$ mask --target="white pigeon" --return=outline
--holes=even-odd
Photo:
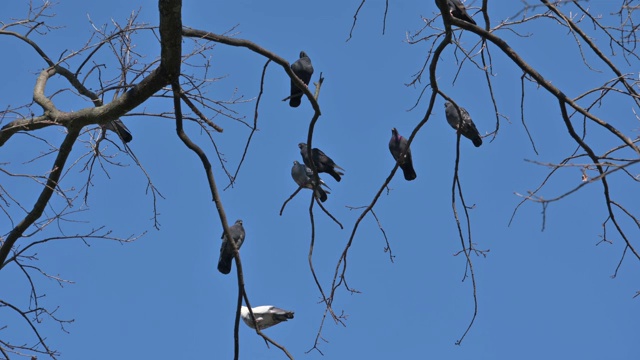
[[[263,306],[259,306],[252,308],[252,310],[259,328],[263,330],[284,321],[294,318],[294,312],[285,310],[269,305],[265,305]],[[253,329],[256,329],[254,323],[248,308],[246,306],[242,306],[241,311],[241,316],[246,325]]]

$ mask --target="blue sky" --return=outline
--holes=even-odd
[[[598,244],[606,214],[599,182],[548,206],[544,232],[540,204],[523,204],[510,227],[508,223],[521,195],[538,187],[549,169],[524,160],[558,163],[576,148],[563,125],[555,99],[528,82],[525,118],[540,155],[535,154],[520,120],[520,71],[492,46],[494,65],[493,85],[502,119],[499,136],[477,148],[462,138],[460,176],[471,218],[473,239],[479,249],[490,249],[486,258],[473,256],[479,305],[477,320],[460,347],[453,345],[466,329],[473,313],[472,283],[462,280],[465,267],[457,231],[450,203],[456,144],[455,131],[445,122],[443,100],[437,99],[434,114],[411,144],[417,179],[407,183],[398,172],[374,208],[396,257],[391,264],[380,229],[371,215],[361,223],[349,255],[347,281],[360,295],[338,289],[333,308],[349,315],[345,327],[326,321],[319,347],[325,356],[311,350],[324,309],[307,263],[311,230],[308,209],[311,192],[302,190],[279,217],[280,206],[297,187],[289,175],[293,160],[301,161],[297,144],[305,140],[312,110],[306,99],[296,110],[281,101],[289,93],[289,81],[281,67],[268,65],[256,134],[234,187],[221,193],[228,220],[243,219],[247,237],[241,251],[247,292],[253,306],[270,304],[295,311],[295,319],[264,331],[300,359],[368,358],[527,359],[554,358],[631,359],[637,356],[638,282],[638,261],[628,256],[615,279],[611,278],[624,248],[622,240],[609,230],[613,244]],[[48,273],[74,282],[63,286],[35,274],[44,305],[57,309],[58,318],[75,320],[63,331],[51,320],[40,324],[50,346],[59,350],[63,359],[203,358],[226,359],[233,357],[233,328],[237,290],[235,269],[226,277],[216,271],[222,229],[198,158],[178,141],[172,120],[132,115],[123,119],[135,138],[129,145],[163,196],[158,202],[160,230],[153,229],[153,203],[144,174],[127,155],[104,142],[105,151],[127,166],[105,165],[108,174],[96,168],[87,205],[76,202],[74,221],[54,224],[37,237],[71,234],[105,226],[117,237],[145,235],[129,245],[106,241],[59,241],[37,247],[38,265]],[[387,148],[392,126],[407,137],[425,114],[426,97],[410,112],[422,89],[404,86],[423,65],[431,43],[406,44],[406,36],[423,27],[421,16],[432,17],[437,10],[433,2],[390,2],[385,35],[381,35],[385,2],[367,2],[361,10],[352,40],[346,42],[359,1],[338,5],[322,3],[234,1],[183,5],[183,25],[222,34],[237,25],[234,32],[293,62],[303,49],[315,65],[314,82],[322,71],[325,78],[319,101],[322,111],[312,141],[347,171],[340,184],[323,175],[332,190],[325,207],[346,226],[343,231],[315,206],[316,241],[313,260],[321,285],[328,290],[341,252],[361,211],[347,208],[368,205],[395,165]],[[576,96],[614,76],[589,56],[588,60],[603,74],[586,70],[572,36],[547,19],[518,28],[525,37],[499,31],[521,56],[569,96]],[[157,1],[88,2],[67,0],[55,7],[51,24],[65,27],[35,38],[52,57],[81,48],[92,32],[87,13],[96,24],[124,23],[130,12],[140,9],[139,21],[157,25]],[[208,89],[210,99],[226,100],[239,93],[250,101],[232,108],[251,123],[265,59],[245,49],[217,45],[210,52],[212,77],[223,77]],[[437,73],[441,89],[469,111],[482,135],[494,131],[496,119],[483,74],[467,62],[455,82],[456,58],[450,45],[440,60]],[[25,43],[0,35],[0,65],[6,84],[0,102],[3,107],[29,103],[37,74],[45,65]],[[48,147],[25,135],[17,135],[0,149],[0,166],[16,173],[46,173],[54,159],[51,155],[26,164]],[[218,116],[213,120],[226,131],[213,135],[231,170],[237,167],[249,132],[246,125]],[[616,97],[595,112],[635,139],[639,126],[630,101]],[[6,267],[0,275],[0,298],[25,307],[29,298],[28,283],[16,267]],[[245,359],[277,359],[285,356],[241,323],[240,356]],[[31,333],[15,315],[4,309],[0,318],[0,339],[33,344]],[[561,170],[541,194],[546,198],[557,196],[580,184],[580,167]],[[30,208],[39,191],[32,182],[0,175],[0,183]],[[612,195],[638,214],[637,185],[621,176],[615,178]],[[186,131],[210,155],[219,189],[228,185],[209,139],[191,124]],[[86,183],[85,158],[65,176],[62,187],[75,194]],[[146,32],[135,36],[136,50],[150,61],[158,57],[158,42]],[[0,3],[2,22],[25,15],[27,6],[23,1],[11,0]],[[589,139],[599,153],[614,146],[611,138],[592,126]],[[56,105],[68,112],[89,106],[87,101],[63,94]],[[522,2],[512,2],[511,8],[490,8],[494,24],[517,13]],[[133,112],[171,111],[170,100],[155,100]],[[53,127],[34,133],[59,146],[64,131]],[[105,75],[118,70],[107,50],[95,62],[106,62]],[[614,57],[624,73],[638,72],[637,61],[628,65]],[[78,142],[71,158],[78,159],[90,149]],[[593,11],[607,16],[606,2],[593,1]],[[477,36],[464,32],[462,46],[475,45]],[[638,239],[638,231],[624,218],[631,239]],[[67,85],[57,79],[51,81],[49,93]],[[11,230],[5,216],[0,222],[1,236]],[[15,205],[9,208],[15,221],[24,213]]]

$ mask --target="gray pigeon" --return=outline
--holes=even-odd
[[[232,246],[228,243],[223,231],[222,237],[223,241],[220,250],[220,255],[217,268],[223,274],[229,274],[231,270],[232,262],[233,257],[234,259],[234,254]],[[239,219],[229,228],[229,232],[231,237],[239,250],[243,243],[245,238],[245,231],[243,227],[243,221]]]
[[[463,107],[459,107],[460,113],[462,116],[462,121],[460,121],[459,113],[458,112],[453,104],[449,102],[445,102],[445,110],[446,118],[449,124],[461,134],[472,141],[475,147],[478,147],[482,145],[482,140],[479,133],[468,112]]]
[[[449,10],[452,16],[456,18],[476,25],[476,23],[467,12],[465,7],[460,0],[447,0]]]
[[[310,59],[304,51],[301,51],[299,57],[291,66],[291,68],[294,74],[307,85],[308,85],[311,79],[314,70]],[[289,103],[290,107],[298,107],[301,103],[301,99],[303,94],[302,90],[298,88],[292,80],[291,83],[291,91]]]
[[[317,148],[312,148],[312,159],[318,173],[327,173],[333,177],[337,182],[341,182],[341,175],[345,174],[335,169],[345,170],[339,166],[330,158],[323,152]],[[302,156],[304,164],[311,168],[311,162],[308,157],[308,152],[306,143],[299,143],[300,152]]]
[[[412,160],[411,151],[408,145],[407,139],[401,136],[398,132],[396,128],[392,128],[392,136],[389,142],[389,148],[392,155],[395,160],[396,160],[403,171],[404,177],[407,181],[413,181],[417,176],[413,167]],[[399,160],[400,156],[406,149],[406,152],[403,157]]]
[[[294,318],[294,311],[288,311],[269,305],[265,305],[252,308],[253,313],[257,324],[260,330],[262,330]],[[241,306],[241,316],[246,325],[253,329],[257,328],[256,327],[248,308],[245,306]]]
[[[315,195],[321,202],[325,202],[327,198],[328,191],[326,191],[319,186],[314,189],[314,185],[312,177],[313,171],[304,165],[299,163],[298,161],[294,161],[293,166],[291,170],[291,175],[295,182],[301,187],[310,189],[314,190]],[[320,178],[320,185],[327,185]]]
[[[105,128],[114,132],[119,135],[119,136],[124,143],[129,143],[132,139],[132,134],[120,119],[116,119],[116,120],[110,122],[103,126]]]

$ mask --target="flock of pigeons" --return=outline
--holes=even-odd
[[[344,169],[338,165],[320,149],[314,148],[309,152],[307,143],[298,143],[303,162],[294,161],[291,171],[291,176],[297,185],[314,191],[314,196],[322,202],[326,202],[329,186],[318,177],[318,184],[314,178],[312,168],[316,169],[318,173],[326,173],[333,177],[337,182],[341,181]],[[254,322],[246,305],[241,307],[241,316],[246,325],[253,328],[265,329],[294,317],[294,312],[285,310],[269,305],[251,308],[256,322]],[[472,141],[475,147],[481,146],[482,139],[467,110],[456,104],[446,101],[445,106],[445,114],[447,121],[458,133]],[[389,150],[403,172],[404,177],[408,182],[417,178],[413,165],[411,152],[407,139],[400,135],[397,129],[393,127],[391,138],[389,142]],[[307,87],[311,79],[314,70],[310,58],[305,52],[301,51],[297,60],[291,66],[292,71]],[[228,274],[231,269],[234,252],[223,233],[218,269],[222,274]],[[463,4],[458,0],[448,0],[447,2],[452,16],[475,25],[475,21],[469,16]],[[239,250],[242,245],[246,236],[242,220],[238,220],[229,229],[229,234]],[[303,92],[292,80],[289,101],[290,107],[298,107],[301,103]]]
[[[307,144],[299,143],[300,152],[304,165],[294,160],[290,175],[300,187],[314,190],[314,196],[323,202],[327,200],[327,196],[330,192],[321,187],[329,188],[324,181],[320,179],[317,185],[313,177],[312,164],[319,173],[327,173],[340,183],[344,170],[322,151],[316,147],[311,150],[311,160],[309,156]],[[294,317],[294,312],[285,310],[269,305],[251,308],[256,321],[255,324],[246,305],[241,307],[241,316],[244,322],[251,328],[265,329]],[[481,136],[466,109],[450,102],[445,102],[445,113],[447,121],[461,135],[471,140],[476,147],[481,146],[482,142]],[[392,137],[389,142],[389,150],[403,172],[404,177],[408,182],[417,178],[413,165],[411,153],[407,139],[400,135],[396,128],[392,128]],[[301,51],[298,59],[290,66],[293,73],[308,86],[314,70],[310,59],[305,52]],[[223,274],[230,274],[234,254],[233,247],[229,244],[223,233],[218,264],[218,270]],[[463,4],[458,0],[447,0],[449,10],[452,16],[459,19],[476,25],[475,21],[468,14]],[[132,139],[131,133],[119,118],[103,126],[103,131],[108,130],[116,132],[124,143],[129,143]],[[229,229],[229,234],[238,249],[242,246],[245,238],[245,233],[242,220],[237,220]],[[298,107],[301,103],[303,92],[292,80],[289,101],[290,107]]]
[[[327,196],[330,192],[321,186],[329,188],[323,180],[319,179],[319,184],[315,183],[306,144],[301,142],[299,146],[304,164],[294,161],[291,173],[293,179],[301,187],[313,190],[316,197],[323,202],[327,200]],[[445,115],[448,123],[463,136],[471,140],[476,147],[482,146],[482,138],[466,109],[447,101],[445,105]],[[417,176],[413,166],[411,154],[407,139],[401,136],[395,127],[388,145],[393,157],[398,163],[403,172],[404,178],[408,181],[414,180]],[[312,160],[318,173],[328,173],[339,182],[343,174],[335,169],[343,170],[329,157],[319,149],[315,148],[312,151]],[[299,58],[291,66],[292,71],[308,86],[314,70],[310,59],[305,52],[301,50]],[[463,4],[458,0],[447,0],[450,13],[454,17],[476,25],[476,23],[467,12]],[[290,107],[296,107],[300,105],[303,92],[296,85],[292,79],[291,84]]]

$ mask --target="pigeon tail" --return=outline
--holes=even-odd
[[[117,121],[113,121],[117,133],[124,143],[128,143],[129,142],[133,139],[132,135],[120,120],[115,120]]]
[[[454,11],[453,13],[452,11],[452,16],[459,19],[470,23],[474,25],[478,25],[477,24],[468,14],[467,12],[463,13],[459,11]]]
[[[456,18],[473,24],[478,25],[476,23],[467,12],[465,7],[460,0],[448,0],[447,2],[451,15]]]
[[[125,143],[129,143],[133,139],[131,134],[127,132],[125,132],[120,134],[121,136],[122,141]]]
[[[325,172],[327,173],[333,177],[337,182],[340,182],[341,180],[341,175],[344,175],[344,173],[331,169],[330,169]]]
[[[290,311],[288,311],[282,314],[274,314],[274,318],[279,322],[286,321],[289,319],[293,319],[294,317],[294,312]]]
[[[116,133],[121,139],[125,143],[131,142],[133,138],[131,133],[128,129],[120,119],[117,119],[110,122],[103,126],[104,129],[110,130]]]
[[[471,120],[472,119],[468,118],[468,122],[464,122],[462,128],[459,130],[463,136],[467,138],[472,141],[475,147],[478,147],[482,145],[482,140],[480,136],[480,134],[475,125]]]
[[[404,176],[405,180],[410,181],[415,180],[417,176],[414,169],[412,164],[410,163],[406,163],[401,165],[400,166],[403,171]]]
[[[468,14],[467,17],[466,21],[474,25],[478,25],[477,24]]]
[[[222,274],[229,274],[231,270],[232,262],[232,257],[224,256],[220,256],[217,268]]]
[[[301,102],[301,97],[299,96],[292,96],[290,99],[289,103],[290,107],[294,107],[295,108],[300,106]]]
[[[325,202],[327,199],[327,192],[323,189],[320,187],[319,187],[315,189],[315,196],[320,199],[321,202]]]

